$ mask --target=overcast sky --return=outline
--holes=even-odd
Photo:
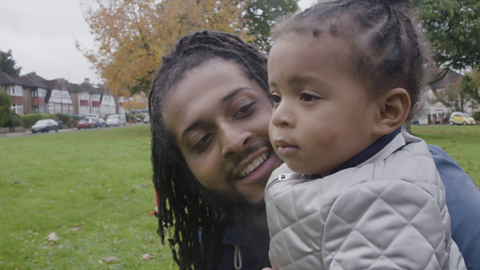
[[[80,5],[81,0],[0,0],[0,50],[5,52],[11,50],[17,65],[22,67],[21,75],[35,71],[37,75],[41,76],[48,80],[59,78],[64,78],[73,83],[81,83],[85,78],[89,78],[91,83],[100,83],[100,79],[95,73],[87,59],[76,49],[75,44],[77,39],[84,48],[93,48],[93,38],[83,17],[82,9]],[[317,0],[300,0],[299,5],[302,10],[310,6]]]

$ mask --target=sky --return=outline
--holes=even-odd
[[[21,75],[33,72],[48,80],[59,78],[63,78],[72,83],[81,83],[88,77],[91,83],[100,83],[101,79],[96,75],[90,63],[74,45],[77,40],[83,48],[90,49],[94,48],[94,41],[84,18],[80,0],[1,0],[0,5],[0,50],[5,52],[11,49],[16,65],[22,67]],[[299,5],[302,10],[314,4],[317,0],[300,0]]]

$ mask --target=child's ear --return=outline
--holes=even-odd
[[[394,88],[389,91],[379,98],[378,103],[378,110],[376,114],[376,122],[374,128],[374,134],[382,136],[386,135],[391,133],[403,125],[408,116],[410,111],[411,103],[410,98],[408,93],[405,89],[401,88]]]

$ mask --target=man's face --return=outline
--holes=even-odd
[[[235,63],[220,59],[216,59],[207,62],[187,72],[183,80],[178,83],[168,96],[163,111],[164,118],[168,129],[172,134],[188,166],[197,179],[207,189],[224,195],[239,193],[252,203],[263,202],[264,189],[270,175],[282,162],[274,153],[269,141],[268,128],[272,112],[272,106],[264,90],[253,80],[249,79],[243,70]]]
[[[268,60],[268,69],[270,89],[274,102],[274,110],[270,127],[271,141],[276,152],[288,165],[294,171],[305,174],[318,174],[325,175],[371,145],[379,136],[373,133],[378,105],[376,101],[368,95],[358,78],[352,74],[350,67],[351,63],[348,57],[350,49],[345,43],[331,37],[324,36],[319,39],[314,37],[297,34],[290,34],[274,44]]]

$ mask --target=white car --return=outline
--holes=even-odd
[[[108,127],[113,126],[117,126],[124,125],[124,126],[126,125],[126,121],[125,116],[124,114],[112,114],[107,117],[106,123]]]

